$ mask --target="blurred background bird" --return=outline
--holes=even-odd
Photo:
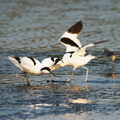
[[[116,56],[114,52],[110,51],[106,48],[105,47],[103,55],[105,55],[108,60],[112,61],[112,68],[114,68],[114,62],[116,58]]]

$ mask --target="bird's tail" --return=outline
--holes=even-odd
[[[11,62],[15,64],[19,64],[20,62],[20,57],[10,56],[8,56],[8,58]]]
[[[59,58],[51,67],[51,69],[52,71],[57,69],[61,67],[60,65],[64,63],[62,59]]]

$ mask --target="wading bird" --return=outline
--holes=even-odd
[[[64,44],[66,48],[66,52],[63,56],[62,61],[64,62],[60,63],[61,68],[62,67],[63,67],[67,65],[69,66],[73,66],[72,74],[70,78],[66,81],[69,82],[71,80],[74,73],[75,69],[79,67],[84,67],[82,68],[86,69],[86,76],[85,80],[87,83],[88,77],[88,68],[83,65],[85,65],[91,60],[95,58],[95,56],[89,55],[85,55],[86,53],[86,49],[87,47],[91,47],[98,44],[102,43],[107,42],[106,40],[104,41],[97,42],[83,46],[82,45],[78,39],[77,37],[80,33],[83,28],[83,26],[82,21],[80,21],[76,23],[67,30],[62,36],[59,40],[61,44],[62,42],[63,46]]]
[[[38,74],[43,74],[41,73],[45,74],[49,73],[52,79],[52,81],[54,81],[53,78],[53,73],[51,71],[58,69],[60,67],[57,63],[58,61],[59,63],[61,59],[60,58],[50,57],[46,58],[40,62],[36,59],[32,57],[23,57],[9,56],[8,59],[18,68],[25,73],[24,75],[23,80],[26,79],[28,84],[29,85],[30,85],[30,81],[27,77],[26,75],[27,73]],[[21,77],[17,74],[16,75],[17,77]]]
[[[105,55],[106,56],[108,60],[112,61],[112,66],[114,69],[114,61],[116,58],[116,56],[114,52],[110,51],[106,48],[105,47],[103,55]]]

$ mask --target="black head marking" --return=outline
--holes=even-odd
[[[48,70],[46,71],[50,72],[50,68],[48,67],[44,67],[40,70],[42,71],[43,70]]]
[[[56,58],[55,60],[55,57],[51,57],[51,60],[56,63],[58,63],[61,59],[60,58]]]
[[[21,63],[20,58],[21,57],[13,57],[20,63]]]
[[[106,47],[104,50],[105,52],[109,51]]]
[[[103,56],[105,53],[108,57],[114,55],[115,55],[115,53],[111,51],[109,51],[106,47],[104,50]]]
[[[54,57],[51,57],[51,59],[54,63]]]
[[[59,40],[64,43],[72,46],[76,47],[80,48],[79,47],[75,42],[68,38],[64,37]]]
[[[35,58],[29,57],[28,58],[32,60],[34,65],[36,65],[36,63],[34,59]]]
[[[83,27],[82,21],[80,21],[76,23],[67,30],[69,33],[75,34],[79,34]]]
[[[108,57],[109,56],[115,55],[115,53],[111,51],[110,51],[107,49],[105,49],[105,53]]]
[[[56,64],[62,59],[58,58],[55,60],[55,64]]]

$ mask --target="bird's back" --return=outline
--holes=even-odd
[[[95,58],[96,57],[91,55],[81,56],[78,55],[78,56],[75,55],[74,57],[74,54],[70,54],[68,53],[64,55],[62,61],[63,59],[63,66],[69,65],[70,66],[74,66],[75,67],[76,66],[77,67],[85,65],[91,60]]]
[[[17,67],[22,70],[21,61],[20,60],[21,58],[20,57],[10,56],[7,58]]]
[[[24,71],[30,73],[36,74],[40,74],[40,65],[41,65],[39,61],[37,59],[30,57],[21,57],[9,56],[8,59],[17,67],[22,71]]]

